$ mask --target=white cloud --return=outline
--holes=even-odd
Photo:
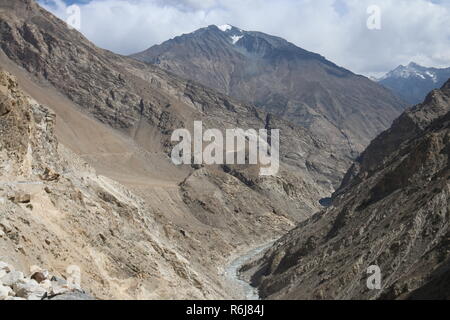
[[[92,0],[88,3],[80,4],[82,15],[82,32],[97,45],[122,54],[134,53],[183,33],[188,33],[211,24],[221,25],[228,23],[246,30],[257,30],[282,37],[307,50],[319,53],[336,63],[358,73],[369,74],[378,74],[412,61],[429,66],[450,66],[450,4],[443,1],[413,0],[208,0]],[[367,7],[371,5],[379,5],[381,9],[382,30],[369,30],[366,25],[367,17]],[[64,19],[66,6],[61,0],[40,0],[45,7]]]

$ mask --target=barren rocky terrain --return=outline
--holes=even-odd
[[[343,153],[357,156],[377,134],[389,127],[394,119],[404,110],[406,104],[387,89],[361,75],[357,75],[346,69],[338,66],[321,55],[302,49],[281,38],[258,32],[241,30],[238,26],[225,25],[221,26],[212,25],[191,33],[178,36],[134,55],[137,59],[149,62],[184,78],[194,80],[240,100],[255,104],[259,109],[267,111],[308,129],[317,137],[321,137]]]
[[[280,240],[260,259],[246,265],[244,269],[253,284],[259,288],[263,298],[274,299],[449,299],[450,241],[450,185],[449,181],[450,115],[450,80],[441,89],[431,92],[423,103],[407,111],[395,121],[392,127],[377,137],[357,160],[347,174],[341,186],[334,195],[332,206],[308,219]],[[368,267],[374,265],[380,267],[382,279],[380,290],[370,290],[366,284]]]
[[[328,105],[338,119],[326,119],[325,112],[314,116],[309,107],[298,113],[290,102],[284,112],[272,114],[270,104],[263,108],[255,101],[238,100],[153,65],[101,49],[31,0],[1,0],[0,10],[0,299],[236,299],[260,297],[270,299],[358,299],[449,298],[449,184],[448,173],[450,83],[431,93],[423,103],[401,115],[390,129],[379,135],[355,161],[356,153],[367,145],[371,137],[388,126],[404,105],[383,89],[328,62],[319,56],[301,50],[302,58],[313,59],[323,74],[333,78],[329,88],[339,90],[336,78],[356,89],[329,101],[326,90],[312,91],[317,111]],[[174,145],[170,138],[173,130],[185,128],[192,132],[194,121],[202,121],[205,129],[280,129],[280,171],[274,176],[259,176],[260,165],[174,165],[169,156]],[[380,265],[383,277],[383,290],[368,290],[365,284],[368,265]],[[299,52],[284,41],[249,32],[245,45],[254,37],[263,37],[257,48],[264,49],[264,41]],[[79,270],[80,282],[73,286],[71,270]],[[256,288],[251,288],[235,276],[238,271]],[[352,107],[342,104],[348,94],[356,100]],[[222,31],[213,30],[217,37],[230,36]],[[361,100],[368,89],[373,99]],[[264,247],[276,239],[280,239],[265,252]],[[237,46],[244,38],[227,44]],[[304,114],[309,123],[299,123]],[[366,119],[357,125],[355,121],[361,117]]]
[[[253,247],[279,237],[320,208],[319,200],[332,194],[351,162],[351,156],[341,152],[306,130],[192,82],[180,79],[156,67],[97,48],[80,34],[30,0],[9,0],[0,2],[0,65],[2,70],[2,89],[0,186],[1,208],[0,259],[20,270],[29,270],[30,265],[38,265],[63,278],[68,265],[78,265],[82,271],[82,288],[94,297],[101,299],[137,299],[240,298],[242,293],[231,285],[224,274],[224,267],[238,255]],[[206,128],[276,128],[281,130],[281,168],[278,176],[260,177],[255,166],[174,166],[169,156],[172,145],[169,135],[178,127],[192,130],[193,120],[202,120]]]

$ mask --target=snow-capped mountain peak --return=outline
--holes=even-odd
[[[412,62],[405,66],[401,65],[392,71],[391,71],[381,78],[380,81],[385,80],[391,78],[404,78],[402,79],[414,78],[424,80],[430,80],[436,83],[437,81],[437,77],[436,73],[433,68],[427,68],[413,62]]]
[[[416,104],[422,102],[428,92],[434,89],[440,88],[450,77],[450,68],[444,69],[424,67],[414,62],[412,62],[405,66],[401,65],[388,73],[378,81],[383,85],[387,87],[412,104]]]
[[[226,24],[217,26],[221,31],[225,32],[231,30],[233,27],[232,26],[228,24]]]
[[[217,28],[221,31],[227,34],[230,38],[233,45],[235,45],[238,41],[244,37],[244,31],[240,29],[228,24],[223,24],[225,25],[216,25]]]

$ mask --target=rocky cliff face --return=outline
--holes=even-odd
[[[34,265],[44,266],[59,278],[68,277],[66,270],[71,266],[79,267],[81,284],[92,294],[103,299],[158,298],[180,298],[189,295],[200,297],[220,295],[220,289],[215,293],[206,288],[208,280],[202,285],[194,265],[181,255],[167,234],[176,232],[171,225],[157,220],[152,207],[135,193],[107,177],[97,175],[93,168],[58,142],[54,134],[56,117],[55,113],[24,94],[19,88],[16,80],[9,74],[0,72],[0,81],[2,114],[0,118],[1,137],[0,214],[0,255],[4,261],[18,269],[27,270]],[[4,285],[36,285],[22,277],[13,283],[8,282],[13,275],[2,274],[0,281]],[[168,286],[179,286],[180,291],[167,293]]]
[[[156,67],[100,49],[30,0],[0,2],[0,66],[16,76],[5,74],[0,115],[2,123],[0,177],[6,183],[0,188],[2,192],[0,258],[25,271],[34,263],[62,275],[68,264],[79,265],[83,271],[82,286],[97,298],[221,298],[240,297],[234,288],[229,287],[222,274],[227,261],[239,251],[279,236],[291,228],[294,222],[302,221],[320,208],[319,199],[331,195],[350,162],[350,158],[309,131],[194,83],[180,79]],[[206,128],[276,128],[281,130],[281,167],[278,176],[260,177],[253,166],[174,166],[168,156],[172,146],[170,135],[174,129],[185,128],[192,130],[193,120],[201,120]]]
[[[140,60],[150,62],[187,79],[191,79],[243,101],[254,103],[261,109],[270,112],[311,130],[317,136],[322,137],[345,153],[357,156],[377,134],[389,127],[391,123],[401,112],[405,104],[393,95],[390,91],[362,76],[356,75],[349,71],[337,66],[320,55],[301,49],[283,39],[258,32],[247,32],[231,26],[218,26],[213,25],[190,34],[180,36],[132,56]]]
[[[277,242],[262,259],[247,266],[246,270],[265,298],[312,299],[401,299],[428,298],[449,299],[450,241],[450,231],[449,227],[450,211],[449,155],[450,147],[450,80],[442,89],[431,92],[423,103],[406,112],[394,122],[393,126],[375,139],[349,171],[341,187],[336,193],[331,207],[315,215]],[[366,284],[368,278],[367,267],[375,265],[381,269],[381,290],[369,290]]]
[[[400,66],[388,73],[378,81],[381,84],[412,105],[422,102],[430,91],[441,87],[450,77],[450,68],[430,68],[424,67],[413,62],[412,62],[406,66]]]

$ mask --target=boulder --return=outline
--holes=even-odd
[[[6,286],[4,286],[0,284],[0,300],[5,300],[9,297],[14,295],[13,291],[10,287]]]
[[[50,279],[50,275],[48,270],[42,268],[36,265],[34,265],[30,267],[30,273],[32,274],[38,272],[44,273],[42,274],[48,279]]]
[[[39,300],[41,299],[46,295],[47,291],[42,287],[34,280],[23,279],[23,280],[18,281],[13,285],[13,289],[18,297],[29,299],[31,298],[35,300]]]
[[[13,285],[22,280],[24,280],[24,275],[22,272],[16,271],[11,271],[1,278],[0,277],[0,282],[4,285],[6,286],[13,287]]]
[[[49,271],[41,268],[38,266],[34,265],[30,267],[31,278],[30,276],[30,278],[35,280],[39,283],[43,282],[45,280],[49,279],[50,276]]]
[[[36,272],[32,274],[31,279],[35,280],[38,283],[40,283],[47,279],[47,276],[42,272]]]

